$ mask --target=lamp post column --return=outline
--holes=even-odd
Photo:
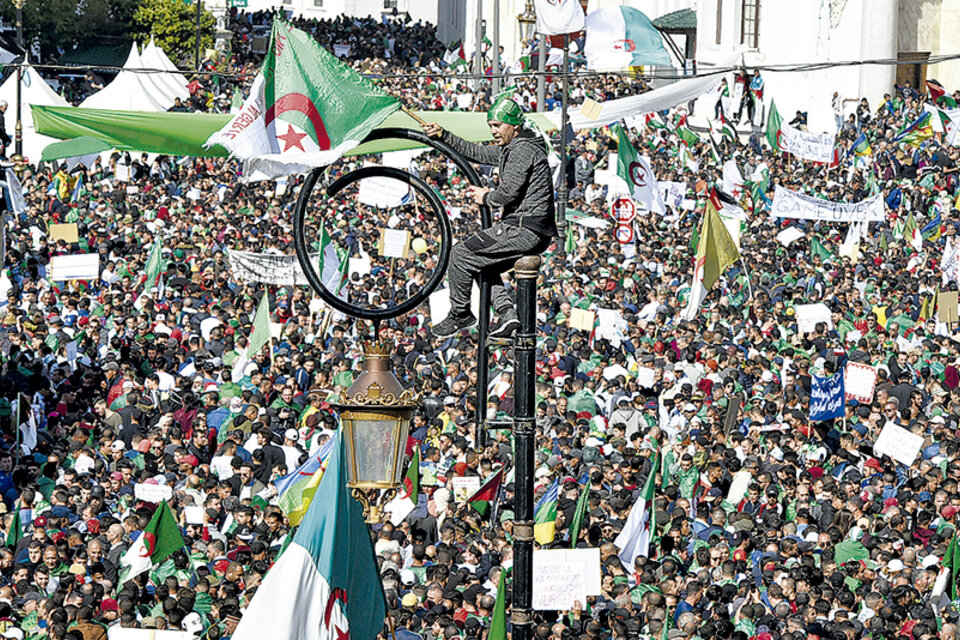
[[[13,0],[16,10],[16,21],[17,43],[23,52],[23,56],[20,64],[17,68],[17,94],[15,136],[14,135],[15,149],[15,157],[12,159],[17,162],[18,166],[22,165],[23,152],[22,135],[22,81],[23,65],[26,61],[27,57],[23,41],[22,18],[22,10],[25,0]]]
[[[511,619],[514,640],[532,640],[532,590],[534,497],[535,403],[536,295],[536,284],[542,259],[538,256],[525,256],[515,263],[518,310],[520,325],[515,344],[516,374],[516,411],[514,429],[516,449],[516,481],[518,485],[514,527],[514,574]]]

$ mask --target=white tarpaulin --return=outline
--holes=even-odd
[[[281,255],[257,253],[228,249],[227,254],[233,276],[242,283],[261,283],[281,286],[309,284],[300,265],[296,255]],[[320,254],[311,254],[311,261],[318,262]]]
[[[713,90],[719,83],[722,76],[719,74],[682,80],[669,85],[639,95],[602,102],[599,116],[594,119],[589,119],[580,114],[580,108],[569,110],[569,122],[574,129],[596,128],[608,125],[632,115],[666,110],[699,97]],[[561,111],[558,109],[544,114],[558,129],[561,123]],[[736,62],[738,55],[716,65],[723,68],[729,67]]]
[[[828,164],[833,164],[835,157],[835,133],[814,133],[802,131],[784,124],[781,128],[779,141],[782,151],[792,154],[805,160]]]
[[[23,154],[32,163],[39,162],[42,151],[47,145],[59,141],[54,138],[38,134],[33,122],[31,105],[52,106],[69,106],[69,103],[56,93],[50,85],[30,65],[22,68],[21,105],[21,113]],[[0,88],[0,99],[5,100],[9,105],[3,116],[6,131],[12,139],[16,128],[17,80],[17,72],[12,72]],[[7,155],[12,155],[12,149],[9,149]]]
[[[884,221],[885,207],[882,196],[878,194],[857,203],[842,203],[824,200],[794,191],[778,185],[775,189],[775,193],[770,215],[775,217],[795,219],[814,220],[829,222],[859,222]]]

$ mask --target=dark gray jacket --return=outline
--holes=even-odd
[[[499,167],[500,182],[498,188],[489,192],[485,198],[486,205],[504,209],[500,220],[507,224],[528,229],[545,238],[551,238],[557,235],[553,184],[545,146],[542,139],[530,129],[523,128],[514,139],[503,148],[468,142],[445,130],[442,139],[470,161]]]

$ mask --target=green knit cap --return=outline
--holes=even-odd
[[[496,98],[487,114],[487,121],[498,121],[507,124],[519,126],[523,123],[523,111],[517,103],[504,94]]]

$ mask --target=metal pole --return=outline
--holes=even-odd
[[[474,69],[475,77],[475,89],[478,93],[482,85],[483,68],[482,41],[484,35],[483,24],[483,0],[477,0],[476,44],[474,57],[475,61]]]
[[[202,0],[196,0],[196,32],[195,55],[195,69],[199,70],[201,59],[201,24]]]
[[[493,5],[493,19],[492,57],[492,74],[493,90],[492,94],[495,95],[500,92],[501,82],[499,77],[500,69],[500,57],[499,53],[500,41],[500,1],[494,0]]]
[[[27,57],[23,42],[22,17],[22,7],[25,0],[15,0],[16,14],[17,43],[23,52],[21,63],[17,68],[17,85],[15,137],[15,156],[14,160],[18,162],[18,166],[22,161],[23,148],[22,137],[22,74],[23,64],[26,63]]]
[[[514,575],[511,620],[514,640],[532,640],[532,582],[534,496],[533,484],[534,478],[535,416],[536,284],[542,260],[539,256],[525,256],[515,263],[518,311],[520,326],[515,342],[516,376],[516,414],[514,424],[516,455],[515,463],[517,488],[514,527]]]
[[[537,87],[537,101],[538,111],[542,112],[545,111],[545,59],[547,54],[546,37],[544,34],[539,34],[539,45]]]
[[[568,193],[567,182],[567,146],[565,138],[568,125],[569,64],[569,34],[564,34],[562,81],[562,111],[560,149],[561,170],[560,183],[558,190],[557,213],[557,223],[559,239],[557,245],[557,253],[565,257],[565,240],[567,223],[565,217]]]

